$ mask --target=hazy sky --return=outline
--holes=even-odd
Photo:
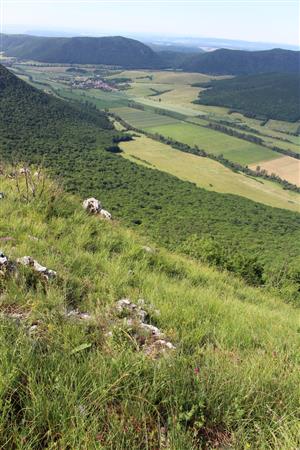
[[[211,37],[292,44],[299,45],[299,0],[184,0],[80,0],[0,0],[2,31],[10,31],[12,26],[17,27],[18,31],[24,32],[35,29],[46,30],[62,30],[80,33],[95,34],[153,33],[182,36]]]

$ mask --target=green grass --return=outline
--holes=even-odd
[[[178,120],[168,116],[154,113],[155,112],[145,110],[145,111],[133,108],[127,107],[123,107],[121,108],[111,108],[111,112],[115,113],[128,123],[138,128],[146,128],[158,126],[162,125],[177,124],[179,123]]]
[[[198,146],[199,148],[211,153],[218,155],[223,154],[224,157],[232,161],[242,164],[248,164],[278,158],[278,153],[258,145],[209,129],[199,126],[187,123],[174,124],[147,128],[147,131],[154,133],[158,133],[164,136],[174,139],[192,146]]]
[[[124,152],[122,155],[130,159],[134,162],[143,163],[150,163],[152,167],[160,170],[165,171],[182,179],[196,183],[200,187],[210,190],[223,193],[230,193],[243,196],[252,200],[267,204],[274,207],[290,209],[298,212],[300,208],[300,198],[299,194],[284,190],[275,183],[264,180],[258,179],[233,172],[219,163],[213,160],[185,153],[174,149],[172,147],[143,136],[130,141],[121,143],[120,146]]]
[[[265,127],[271,130],[273,130],[283,132],[294,133],[299,132],[300,123],[299,121],[294,123],[283,121],[274,120],[270,120],[266,123]]]
[[[3,251],[13,259],[25,255],[31,255],[43,264],[57,271],[59,277],[45,286],[27,270],[22,270],[18,278],[1,278],[1,312],[26,311],[29,317],[22,323],[2,317],[0,321],[0,405],[0,446],[4,449],[74,448],[132,450],[163,448],[161,434],[167,434],[168,447],[177,450],[189,450],[203,448],[265,449],[292,450],[299,447],[299,312],[260,289],[250,288],[235,278],[160,249],[153,253],[143,252],[142,245],[153,245],[115,223],[110,223],[88,216],[83,212],[78,198],[67,196],[55,186],[48,185],[41,199],[26,204],[19,201],[14,181],[1,177],[1,187],[7,194],[1,205],[0,227],[2,236],[10,236],[14,240],[2,242]],[[177,346],[175,353],[158,361],[148,360],[119,325],[110,339],[104,335],[110,326],[109,312],[116,301],[123,297],[143,298],[161,311],[155,322]],[[68,321],[64,316],[64,309],[75,307],[93,314],[90,324]],[[30,334],[27,329],[34,323],[38,324],[37,330]]]

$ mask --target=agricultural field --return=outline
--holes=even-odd
[[[176,119],[165,115],[156,114],[152,111],[142,110],[137,109],[128,107],[115,108],[117,109],[112,108],[111,111],[119,116],[124,120],[133,126],[139,128],[145,129],[151,127],[161,126],[173,124],[177,124],[181,123]]]
[[[275,183],[247,176],[243,174],[235,173],[230,170],[219,163],[210,159],[188,154],[172,148],[171,146],[153,140],[143,135],[139,137],[135,137],[134,140],[120,143],[119,145],[123,151],[122,155],[134,162],[163,171],[167,172],[183,180],[191,181],[198,186],[212,191],[235,194],[243,196],[255,201],[275,207],[299,211],[300,205],[300,196],[293,192],[285,191]]]
[[[270,161],[264,161],[260,162],[259,166],[270,174],[273,172],[274,173],[278,174],[281,178],[286,180],[300,187],[300,161],[288,156],[284,156],[277,159]]]
[[[187,123],[179,123],[177,124],[165,125],[148,128],[147,131],[154,133],[158,133],[166,137],[169,137],[187,144],[191,146],[198,146],[199,148],[216,155],[221,155],[230,160],[240,164],[246,165],[265,160],[274,159],[278,158],[278,153],[263,147],[259,145],[226,135],[220,132],[199,126]]]
[[[159,98],[165,93],[169,91],[174,89],[174,86],[172,84],[168,85],[164,85],[155,83],[148,83],[132,82],[134,83],[130,83],[130,88],[126,90],[126,94],[131,97],[151,97],[149,98],[155,97]]]
[[[173,71],[146,71],[138,70],[134,71],[130,70],[126,70],[115,75],[111,75],[111,77],[116,77],[123,78],[121,77],[131,78],[135,82],[144,83],[148,83],[180,85],[190,85],[196,83],[202,83],[207,82],[213,79],[222,79],[227,77],[219,77],[213,76],[197,73],[189,73]]]
[[[266,123],[265,127],[272,130],[284,132],[282,133],[295,133],[299,132],[300,124],[300,122],[293,122],[295,123],[275,120],[270,120]]]

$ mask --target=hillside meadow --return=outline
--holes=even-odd
[[[1,190],[5,192],[5,198],[1,200],[0,235],[2,250],[12,263],[19,257],[30,255],[47,267],[57,271],[57,276],[47,282],[34,273],[32,269],[18,266],[17,272],[6,272],[0,279],[0,354],[1,360],[0,405],[0,445],[2,449],[21,448],[35,449],[48,448],[142,449],[167,448],[182,450],[202,448],[263,448],[292,450],[299,447],[299,312],[290,305],[260,289],[248,287],[240,280],[166,251],[121,226],[117,221],[109,222],[88,215],[82,208],[80,198],[66,194],[54,183],[47,180],[43,188],[37,184],[37,196],[25,202],[20,195],[26,192],[25,179],[19,176],[19,192],[14,177],[7,178],[5,169],[0,178]],[[115,303],[125,297],[137,302],[141,297],[150,314],[150,322],[160,328],[177,348],[155,360],[147,357],[124,318],[114,323]]]

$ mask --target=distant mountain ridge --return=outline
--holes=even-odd
[[[125,68],[161,68],[163,63],[159,55],[155,53],[152,49],[138,41],[120,36],[110,37],[74,37],[70,38],[62,37],[58,38],[54,37],[43,37],[24,35],[2,35],[2,43],[4,52],[9,56],[25,59],[32,59],[37,61],[49,63],[82,64],[101,64],[121,66]]]
[[[184,61],[180,68],[185,71],[207,73],[217,75],[245,75],[276,72],[285,73],[300,73],[300,52],[290,50],[276,49],[260,51],[247,51],[237,50],[219,49],[214,51],[192,56]]]
[[[286,73],[300,73],[300,51],[277,49],[259,51],[251,51],[220,49],[212,52],[193,53],[177,50],[171,52],[167,45],[163,51],[160,47],[154,49],[136,40],[120,36],[110,37],[46,37],[26,35],[13,35],[1,34],[2,48],[6,55],[23,59],[30,59],[47,63],[74,64],[101,64],[117,66],[129,69],[164,69],[168,68],[178,69],[190,72],[199,72],[217,75],[246,75],[275,72]]]

